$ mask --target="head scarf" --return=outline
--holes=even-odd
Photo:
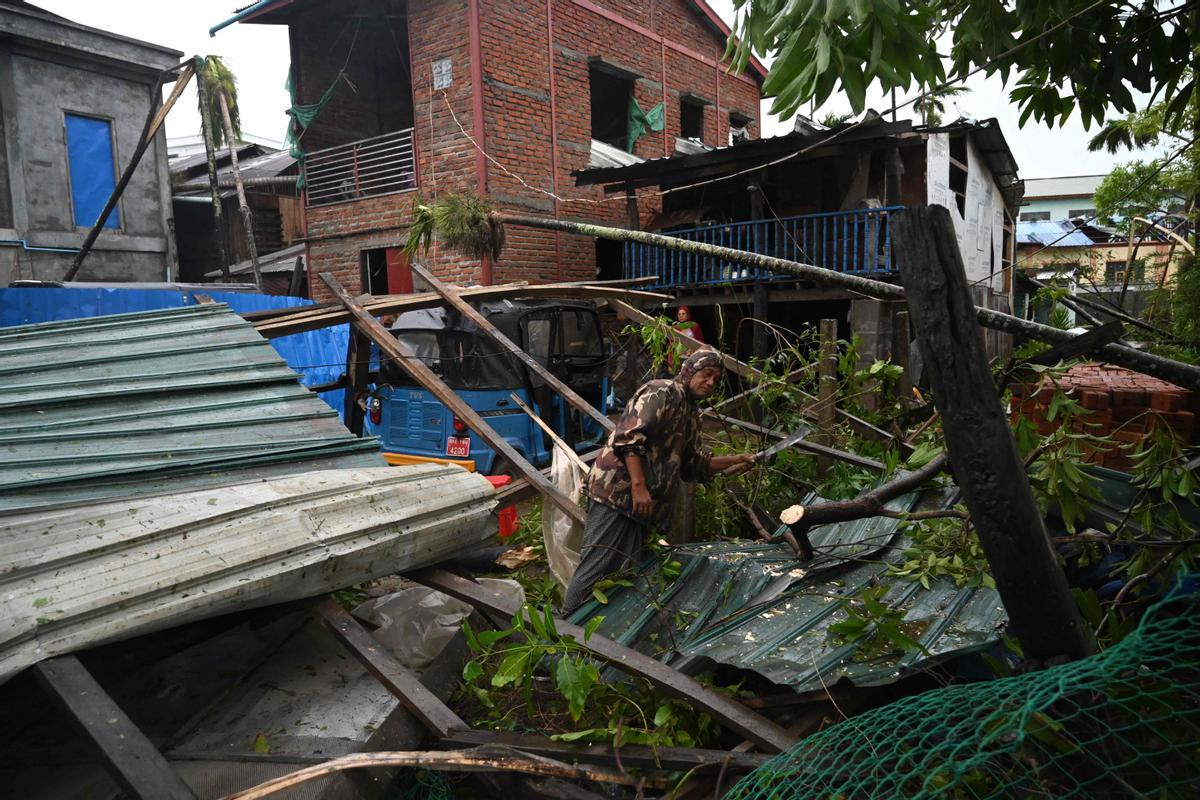
[[[694,351],[683,363],[680,369],[677,380],[686,384],[698,372],[706,368],[713,367],[723,370],[723,364],[720,353],[710,347]]]

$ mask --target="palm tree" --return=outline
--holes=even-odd
[[[236,78],[225,63],[217,56],[195,56],[199,111],[208,167],[214,228],[214,235],[221,260],[222,280],[230,280],[229,268],[231,261],[228,244],[225,237],[222,208],[218,185],[215,150],[225,143],[224,127],[220,99],[223,94],[226,99],[234,138],[241,138],[240,115],[237,102]]]
[[[914,104],[914,108],[921,117],[925,125],[934,126],[940,124],[942,120],[942,114],[945,110],[943,99],[969,93],[970,89],[964,86],[943,86],[924,95]]]

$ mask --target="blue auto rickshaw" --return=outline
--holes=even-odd
[[[516,450],[537,467],[550,461],[551,444],[543,431],[510,399],[513,393],[534,410],[559,436],[578,449],[596,442],[604,433],[594,421],[571,408],[545,383],[473,323],[452,309],[441,307],[405,312],[391,326],[392,334],[445,381]],[[468,429],[467,425],[388,358],[382,357],[377,387],[369,400],[368,431],[380,437],[383,454],[393,464],[433,461],[458,463],[486,475],[515,474],[510,464]],[[594,406],[605,413],[607,392],[606,351],[596,311],[590,303],[574,301],[503,301],[475,304],[488,321]]]

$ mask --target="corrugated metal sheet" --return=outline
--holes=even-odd
[[[38,288],[0,289],[0,326],[11,326],[196,305],[195,294],[202,293],[240,313],[311,305],[312,301],[300,298],[251,293],[214,291],[198,286],[182,290],[152,290],[132,287],[127,288],[101,287],[75,288]],[[345,368],[349,326],[344,324],[274,339],[270,343],[291,368],[300,373],[302,383],[308,387],[335,381]],[[340,414],[344,406],[344,389],[320,394],[327,404]]]
[[[490,513],[495,504],[493,488],[485,479],[450,465],[421,464],[408,467],[326,470],[147,498],[129,498],[0,517],[0,537],[5,555],[0,570],[0,682],[35,662],[77,649],[236,610],[303,598],[394,572],[431,564],[483,543],[491,536]]]
[[[340,423],[336,414],[297,382],[297,376],[251,325],[220,304],[117,315],[0,329],[0,508],[0,512],[45,506],[51,503],[167,491],[315,468],[383,466],[376,440],[353,437]]]
[[[762,543],[703,543],[679,547],[672,552],[684,567],[679,578],[663,587],[656,568],[634,581],[634,587],[611,591],[607,606],[593,601],[574,614],[571,621],[582,622],[593,616],[604,616],[599,632],[687,671],[705,659],[746,669],[801,692],[818,690],[844,677],[859,685],[886,684],[948,656],[987,646],[998,639],[1007,619],[996,591],[979,588],[957,588],[948,580],[934,582],[928,591],[916,583],[886,577],[888,563],[900,563],[907,539],[898,533],[899,520],[879,517],[820,527],[809,533],[818,557],[806,565],[797,561],[788,546]],[[928,652],[868,654],[873,645],[854,642],[838,645],[827,631],[830,625],[847,618],[841,600],[853,597],[878,582],[890,586],[884,602],[905,613],[903,624]],[[910,495],[888,504],[894,511],[912,508],[914,497]]]
[[[1017,223],[1017,245],[1037,245],[1057,247],[1067,247],[1090,246],[1094,241],[1068,221],[1022,221]]]

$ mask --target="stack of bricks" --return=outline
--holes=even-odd
[[[1186,443],[1195,442],[1195,416],[1200,395],[1164,381],[1114,366],[1085,363],[1072,368],[1059,378],[1059,387],[1089,412],[1072,422],[1074,430],[1112,439],[1114,444],[1106,448],[1086,452],[1085,460],[1113,469],[1130,472],[1134,465],[1130,453],[1154,425],[1164,425]],[[1012,420],[1023,415],[1043,435],[1051,433],[1061,425],[1060,419],[1048,420],[1047,414],[1055,389],[1048,377],[1039,385],[1018,385],[1013,387]]]

